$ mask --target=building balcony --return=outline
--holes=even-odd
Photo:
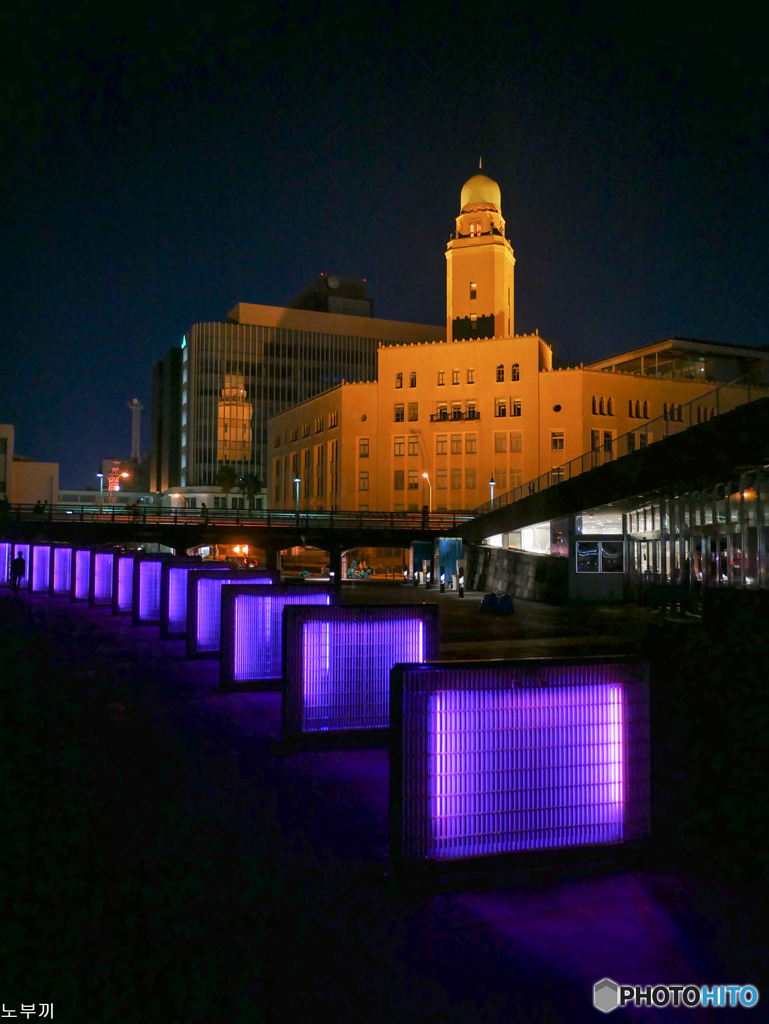
[[[480,413],[474,410],[465,412],[458,411],[441,411],[430,415],[430,422],[444,422],[468,420],[480,420]]]

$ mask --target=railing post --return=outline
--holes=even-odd
[[[115,519],[115,509],[114,504],[111,511],[111,522],[114,523]]]

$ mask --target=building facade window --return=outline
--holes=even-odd
[[[515,432],[511,432],[510,437],[510,452],[522,452],[522,443],[523,437],[521,433]]]
[[[452,373],[452,385],[459,385],[460,381],[460,373],[459,369],[454,369]]]
[[[448,407],[447,403],[443,402],[439,402],[436,407],[438,420],[444,420],[448,419]]]
[[[647,401],[643,401],[643,417],[644,419],[648,419],[648,406]]]
[[[394,490],[404,490],[404,479],[405,479],[403,470],[394,470]]]
[[[400,373],[396,373],[395,384],[395,389],[401,389],[403,386],[403,376],[402,372],[398,372]]]
[[[516,363],[512,365],[511,376],[511,381],[518,381],[520,378],[520,370],[519,365],[520,364]]]
[[[494,438],[495,452],[507,452],[507,437],[506,433],[495,433]]]
[[[324,429],[324,421],[322,416],[318,416],[320,417],[316,417],[315,422],[314,428],[316,433],[322,432]]]
[[[452,405],[451,415],[453,420],[462,420],[462,409],[461,402],[453,402]]]
[[[603,431],[603,447],[605,454],[612,454],[612,431]]]
[[[408,440],[408,456],[419,456],[419,441],[418,437],[410,436]]]
[[[470,282],[470,300],[475,300],[477,297],[477,282]]]
[[[369,471],[363,471],[359,473],[359,483],[358,487],[359,491],[369,491]]]
[[[405,437],[401,436],[395,436],[394,439],[394,449],[393,453],[395,457],[404,456],[405,454]]]
[[[447,435],[436,435],[436,455],[443,455],[447,454]]]
[[[477,434],[468,434],[466,437],[465,450],[466,454],[477,454]]]
[[[510,485],[511,489],[517,488],[522,486],[522,470],[516,469],[511,469],[510,474]]]
[[[603,397],[600,397],[599,402],[599,415],[605,415],[604,399]]]
[[[462,480],[461,469],[451,469],[451,490],[461,490]]]
[[[562,453],[564,450],[564,431],[551,431],[551,451]]]
[[[436,488],[440,490],[447,489],[447,471],[444,469],[438,469],[436,475]]]
[[[410,422],[418,421],[418,403],[409,403],[408,412],[408,418]]]
[[[394,422],[404,422],[404,404],[395,404],[394,411]]]
[[[591,430],[591,450],[595,451],[599,450],[600,446],[600,431],[596,430]]]
[[[295,443],[298,439],[298,427],[294,427],[292,428],[291,429],[291,441]]]
[[[592,413],[593,415],[597,415],[597,401],[595,396],[592,396]]]
[[[499,418],[502,417],[506,417],[507,411],[507,404],[506,399],[495,399],[495,417]]]
[[[359,438],[359,458],[369,458],[369,438]]]
[[[612,416],[614,415],[613,408],[613,400],[610,396],[607,400],[607,415]]]
[[[503,492],[507,485],[507,472],[505,467],[494,468],[494,476],[497,485],[501,492]]]
[[[302,438],[306,438],[310,436],[310,422],[306,422],[302,424]]]
[[[445,386],[445,370],[438,370],[438,386]]]
[[[467,419],[475,419],[479,417],[477,417],[476,406],[475,402],[467,402]]]
[[[418,471],[408,471],[408,490],[417,490],[419,485],[419,476]]]
[[[417,375],[416,371],[411,371],[410,376],[410,387],[413,388],[417,386]]]
[[[477,485],[477,472],[475,468],[467,468],[465,475],[465,485],[467,489],[475,489]]]
[[[514,417],[519,417],[522,415],[522,411],[521,399],[515,398],[511,400],[511,415]]]
[[[634,416],[634,407],[632,399],[631,398],[628,402],[628,412],[629,418],[633,418]]]
[[[635,406],[635,417],[637,418],[641,418],[641,408],[640,401],[636,401]]]
[[[474,384],[474,368],[468,368],[467,373],[467,384]]]
[[[451,436],[451,454],[462,454],[462,435],[456,434]]]
[[[504,366],[501,364],[496,367],[496,382],[504,382]]]
[[[333,428],[338,426],[338,411],[334,411],[329,414],[329,428]]]

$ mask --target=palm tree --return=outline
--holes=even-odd
[[[248,473],[239,480],[238,486],[242,493],[246,494],[248,501],[248,508],[254,508],[256,494],[262,491],[265,485],[264,479],[256,474]]]
[[[221,487],[224,494],[228,495],[238,482],[238,477],[237,472],[233,466],[225,464],[220,467],[216,475],[215,481],[217,485]]]

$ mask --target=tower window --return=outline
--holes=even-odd
[[[516,363],[512,365],[511,380],[516,381],[520,379],[520,374],[519,365],[520,364]]]
[[[477,282],[470,282],[470,299],[474,301],[477,297]]]
[[[396,380],[395,385],[396,389],[402,388],[403,384],[403,373],[396,373]]]
[[[411,371],[410,376],[410,387],[412,388],[416,387],[417,383],[417,376],[416,371]]]
[[[504,382],[504,365],[501,364],[496,367],[496,382]]]
[[[474,369],[470,367],[467,371],[467,384],[474,384]]]
[[[452,384],[457,386],[460,382],[460,373],[459,369],[454,369],[452,376]]]
[[[445,386],[445,370],[438,370],[438,386]]]

